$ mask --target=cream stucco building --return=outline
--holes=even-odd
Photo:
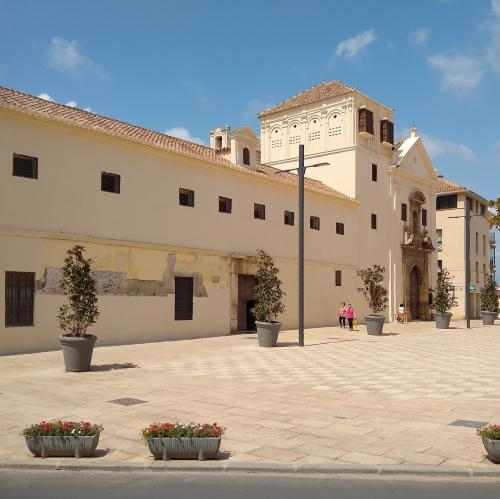
[[[376,263],[385,267],[389,301],[387,319],[391,322],[399,304],[404,302],[415,318],[430,319],[429,297],[436,284],[436,173],[415,128],[404,141],[393,142],[393,110],[351,87],[335,81],[318,85],[260,113],[260,138],[249,128],[213,128],[209,148],[88,112],[47,101],[5,88],[0,88],[0,312],[0,353],[25,352],[58,348],[57,309],[65,301],[58,285],[66,249],[79,242],[93,259],[99,294],[100,319],[93,329],[101,345],[222,335],[253,328],[250,310],[252,306],[256,250],[262,248],[271,253],[280,269],[288,308],[281,318],[285,329],[297,327],[297,176],[280,171],[297,165],[299,143],[305,144],[306,164],[328,161],[329,166],[310,170],[306,185],[306,327],[336,325],[338,303],[352,302],[361,321],[368,308],[355,289],[361,284],[355,271]]]
[[[494,259],[490,259],[490,245],[495,244],[493,239],[490,243],[490,228],[488,206],[488,201],[476,193],[465,187],[440,177],[437,185],[436,238],[437,246],[438,270],[447,269],[451,274],[458,305],[451,310],[455,319],[465,317],[465,220],[466,202],[469,202],[470,214],[470,290],[470,308],[471,318],[480,318],[481,307],[480,294],[480,289],[484,284],[488,274],[494,273]]]

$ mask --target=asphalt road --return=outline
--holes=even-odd
[[[115,498],[124,499],[132,498],[219,499],[324,499],[386,499],[391,498],[424,499],[498,499],[500,495],[500,479],[441,479],[365,477],[340,477],[324,476],[205,473],[138,472],[130,473],[116,472],[24,471],[0,470],[0,499],[17,498],[56,499],[60,498],[83,499]]]

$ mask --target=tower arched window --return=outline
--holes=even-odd
[[[245,147],[244,149],[243,147],[243,164],[246,165],[250,165],[250,153],[249,149]]]

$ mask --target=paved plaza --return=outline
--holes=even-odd
[[[62,352],[56,352],[0,357],[0,461],[32,460],[20,433],[25,426],[45,419],[86,420],[104,425],[97,457],[86,460],[109,462],[151,462],[152,458],[140,438],[140,429],[154,421],[217,422],[228,428],[223,440],[221,458],[237,462],[439,465],[446,466],[495,467],[486,459],[482,443],[470,421],[500,422],[500,326],[484,327],[474,320],[472,330],[465,330],[463,322],[452,323],[452,330],[436,330],[433,323],[387,324],[383,337],[369,337],[363,326],[353,334],[335,327],[306,330],[306,347],[297,347],[297,331],[281,332],[278,349],[258,348],[255,334],[247,334],[195,340],[95,348],[92,371],[87,373],[65,373],[63,367]],[[120,399],[137,399],[123,401],[126,405],[111,402]]]

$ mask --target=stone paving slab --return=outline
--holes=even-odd
[[[335,327],[306,330],[306,347],[296,347],[297,331],[280,333],[281,348],[269,349],[258,348],[255,335],[249,334],[194,340],[95,348],[92,371],[88,373],[68,373],[64,371],[61,351],[0,357],[0,438],[0,461],[5,464],[40,462],[30,456],[20,435],[23,427],[42,420],[61,419],[90,420],[104,425],[98,457],[82,459],[88,466],[108,463],[151,464],[153,460],[140,438],[140,429],[153,421],[218,422],[228,428],[223,441],[220,465],[243,463],[262,466],[277,463],[314,467],[318,465],[403,466],[459,467],[469,470],[499,470],[488,460],[475,429],[449,425],[456,420],[500,422],[500,326],[483,327],[476,321],[468,331],[461,322],[453,323],[454,330],[436,330],[432,323],[417,322],[404,325],[387,324],[383,337],[368,337],[363,326],[353,334]],[[121,398],[135,398],[146,402],[124,407],[110,402]],[[49,459],[43,463],[75,461],[70,459]]]

